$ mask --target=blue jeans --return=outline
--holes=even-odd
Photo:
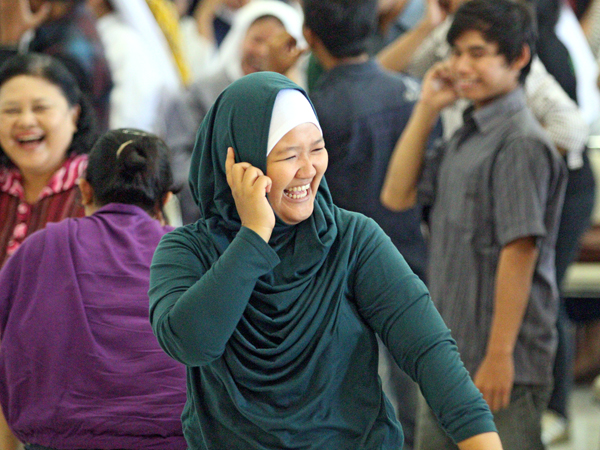
[[[551,386],[540,386],[514,385],[509,406],[495,414],[494,418],[504,449],[511,450],[545,450],[541,440],[541,416],[547,405],[551,391]],[[416,436],[416,450],[458,450],[457,446],[442,429],[433,413],[421,395],[418,410]]]

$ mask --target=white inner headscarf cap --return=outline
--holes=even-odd
[[[277,143],[291,130],[297,126],[306,123],[314,123],[322,134],[322,130],[312,107],[308,100],[300,91],[293,89],[284,89],[278,92],[272,111],[267,149],[267,157]]]

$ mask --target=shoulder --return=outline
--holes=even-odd
[[[176,255],[183,256],[205,262],[209,267],[216,258],[218,258],[218,253],[214,241],[208,233],[205,222],[201,220],[195,223],[176,228],[163,235],[159,243],[155,253],[155,259],[172,258]]]
[[[349,243],[357,250],[362,247],[372,245],[389,239],[385,233],[377,223],[372,219],[360,213],[346,210],[341,208],[336,208],[336,221],[338,228],[338,239],[344,242]]]
[[[506,129],[505,142],[504,148],[527,148],[531,152],[535,152],[547,154],[553,158],[560,158],[559,154],[545,129],[538,122],[530,109],[526,107],[512,115],[509,119],[509,125]]]
[[[68,242],[69,236],[74,222],[81,219],[68,218],[59,222],[51,222],[46,224],[45,228],[35,231],[23,241],[13,256],[19,255],[15,260],[20,258],[30,262],[34,260],[39,262],[42,256],[45,252],[52,251],[52,248],[64,247],[65,243]],[[13,258],[12,256],[9,261]]]

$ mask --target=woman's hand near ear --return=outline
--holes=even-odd
[[[247,163],[235,163],[234,149],[229,147],[227,151],[226,169],[227,181],[231,189],[235,204],[243,226],[247,227],[258,234],[268,243],[273,229],[275,225],[275,216],[273,210],[266,197],[271,188],[272,180],[268,177],[259,169]]]

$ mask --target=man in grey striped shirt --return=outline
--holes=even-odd
[[[535,30],[532,11],[526,6],[506,0],[473,0],[463,4],[458,10],[448,33],[452,54],[449,60],[434,66],[425,77],[420,98],[392,157],[382,194],[382,202],[392,210],[402,210],[418,201],[430,206],[430,256],[428,278],[432,298],[456,339],[463,360],[493,412],[504,447],[508,449],[542,449],[540,419],[548,400],[552,385],[552,364],[555,352],[558,293],[555,278],[554,251],[566,180],[566,167],[550,139],[526,106],[522,85],[528,72],[535,49]],[[426,154],[427,139],[443,108],[453,103],[460,96],[473,104],[465,113],[464,124],[449,140]],[[417,449],[456,449],[437,424],[429,411],[425,410],[418,422]]]

